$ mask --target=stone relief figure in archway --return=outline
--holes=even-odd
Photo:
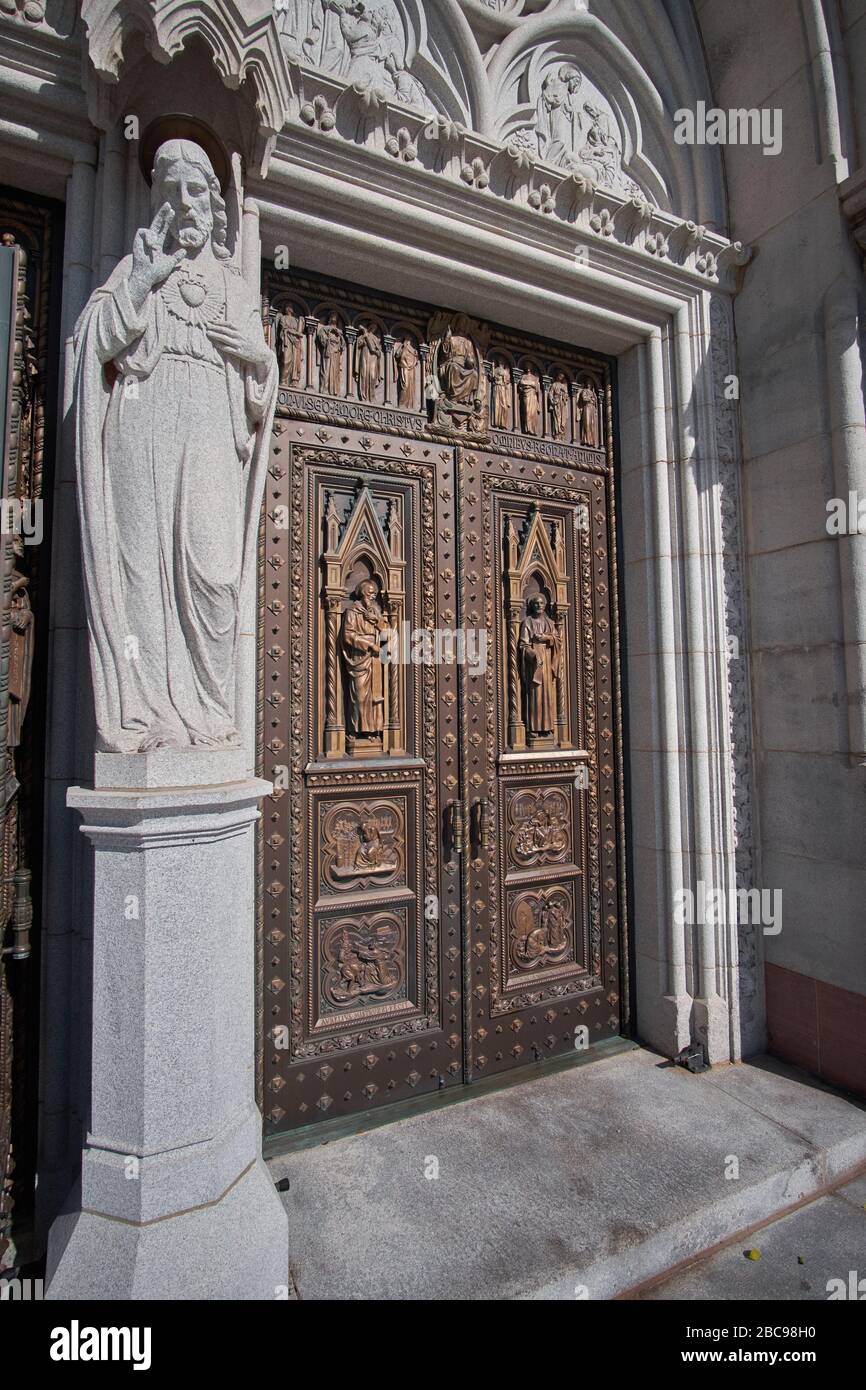
[[[559,371],[550,387],[548,395],[551,424],[551,432],[555,440],[563,440],[566,436],[568,427],[569,389],[564,373]]]
[[[540,384],[539,379],[532,368],[528,368],[523,374],[518,384],[518,389],[521,411],[521,418],[523,431],[528,434],[537,434],[540,408]]]
[[[598,399],[594,386],[586,384],[581,387],[577,397],[577,405],[579,425],[579,443],[591,448],[600,448],[599,410]]]
[[[98,745],[104,751],[137,752],[163,747],[238,746],[234,695],[240,594],[255,562],[257,527],[278,378],[276,357],[265,342],[258,300],[233,265],[226,245],[227,217],[219,183],[207,153],[193,141],[173,139],[161,144],[154,157],[153,186],[158,210],[150,226],[137,232],[131,252],[91,297],[75,328],[74,396],[79,503]]]
[[[546,595],[540,593],[533,596],[527,604],[527,614],[520,628],[519,648],[522,664],[526,709],[526,727],[531,736],[550,737],[556,728],[556,684],[560,669],[561,647],[559,632],[556,623],[548,616]]]
[[[388,626],[381,604],[379,585],[375,580],[366,580],[359,585],[356,598],[344,612],[340,638],[340,644],[346,678],[348,712],[348,732],[351,737],[381,736],[384,726],[384,703],[380,635]]]
[[[276,9],[284,47],[294,61],[308,64],[362,89],[372,88],[390,99],[427,111],[434,110],[423,85],[407,66],[407,41],[398,11],[392,0],[276,0]]]
[[[304,319],[296,313],[290,304],[284,312],[278,312],[274,321],[277,348],[280,364],[280,385],[296,387],[301,379],[303,368],[304,342]]]
[[[343,358],[345,347],[345,339],[337,313],[333,310],[329,315],[327,324],[319,327],[316,333],[316,340],[319,356],[319,388],[321,392],[333,395],[343,395]]]
[[[613,188],[617,186],[622,177],[622,154],[618,140],[614,133],[613,124],[609,116],[598,107],[587,101],[583,109],[589,120],[589,126],[585,137],[585,141],[578,154],[579,161],[589,165],[595,170],[597,183]]]
[[[379,384],[382,378],[384,349],[375,329],[363,325],[359,330],[355,350],[355,372],[360,400],[367,402],[374,402]]]
[[[564,166],[574,151],[577,134],[580,129],[580,116],[576,100],[583,78],[576,67],[565,64],[549,72],[543,81],[536,106],[536,118],[535,129],[538,141],[539,156],[547,163]]]
[[[394,359],[397,370],[398,392],[398,404],[401,409],[415,410],[417,406],[417,388],[416,384],[417,372],[420,356],[412,339],[407,336],[394,348]]]

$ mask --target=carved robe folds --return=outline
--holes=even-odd
[[[347,677],[348,695],[348,725],[350,733],[355,736],[381,735],[384,725],[383,667],[380,658],[380,633],[385,626],[384,617],[378,603],[367,604],[359,599],[344,612],[341,636],[342,654]]]
[[[521,627],[519,644],[523,667],[526,698],[526,719],[529,733],[534,736],[546,736],[552,734],[556,726],[556,686],[560,665],[560,639],[556,625],[548,616],[527,616]]]
[[[221,355],[203,328],[222,318],[264,345],[259,305],[238,273],[224,262],[209,285],[192,285],[180,267],[136,311],[127,288],[133,259],[127,256],[89,301],[75,329],[76,450],[96,717],[100,747],[108,751],[135,752],[155,742],[181,747],[239,742],[235,722],[235,664],[241,584],[255,562],[257,524],[278,375],[275,357],[263,372]]]

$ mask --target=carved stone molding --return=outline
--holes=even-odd
[[[183,0],[81,0],[81,16],[85,26],[87,52],[98,76],[108,83],[118,82],[130,33],[135,30],[142,32],[149,52],[160,63],[167,64],[180,53],[190,38],[201,38],[210,49],[216,69],[228,89],[237,89],[249,78],[253,84],[259,127],[258,161],[264,176],[276,137],[288,119],[292,92],[288,71],[275,21],[273,0],[212,0],[206,5],[192,5]]]
[[[842,210],[851,227],[854,239],[863,258],[864,269],[866,269],[866,167],[863,167],[839,186],[839,194]]]
[[[752,889],[754,878],[754,846],[752,812],[752,744],[747,615],[742,546],[743,529],[740,488],[741,458],[737,404],[726,397],[726,383],[734,369],[734,361],[729,306],[717,296],[711,306],[713,387],[723,549],[725,622],[728,645],[727,661],[729,726],[731,745],[730,775],[734,822],[737,888]],[[744,1016],[753,1012],[759,983],[758,935],[754,925],[744,921],[739,926],[740,1002]]]
[[[700,73],[684,68],[678,79],[656,68],[657,33],[636,44],[633,19],[624,20],[616,3],[602,20],[584,4],[561,6],[550,0],[445,0],[431,8],[413,0],[386,0],[359,13],[349,0],[286,0],[279,10],[279,26],[294,88],[288,137],[297,121],[320,146],[322,133],[391,157],[401,169],[439,176],[459,186],[466,199],[494,198],[574,226],[590,246],[597,235],[666,264],[681,267],[729,291],[738,289],[738,273],[751,254],[719,232],[726,220],[723,185],[717,152],[677,147],[672,140],[673,111],[704,96]]]

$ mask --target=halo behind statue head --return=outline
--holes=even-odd
[[[181,115],[163,116],[153,122],[143,134],[139,147],[139,163],[147,183],[151,186],[156,168],[157,155],[163,160],[167,146],[175,146],[174,158],[183,157],[201,165],[201,151],[206,157],[207,163],[201,166],[209,178],[215,177],[219,184],[221,195],[226,196],[231,177],[229,156],[214,131],[198,118]]]

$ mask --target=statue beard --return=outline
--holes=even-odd
[[[188,251],[196,251],[201,249],[211,236],[212,226],[208,220],[200,217],[195,212],[189,212],[178,221],[176,236],[179,246]]]

